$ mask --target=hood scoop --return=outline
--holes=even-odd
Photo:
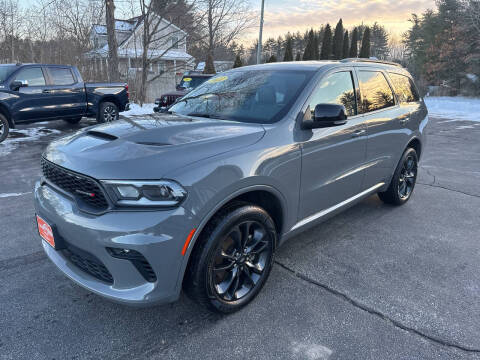
[[[118,139],[118,137],[110,134],[98,131],[92,130],[90,130],[86,132],[87,135],[104,140],[113,141]]]

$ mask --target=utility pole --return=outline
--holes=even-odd
[[[264,13],[264,4],[265,0],[262,0],[261,11],[260,25],[259,38],[257,49],[257,64],[260,64],[261,62],[262,48],[262,37],[263,33]]]

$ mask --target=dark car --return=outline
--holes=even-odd
[[[128,110],[129,106],[129,100],[128,85],[123,83],[84,83],[80,73],[76,67],[59,65],[25,64],[8,64],[0,66],[0,142],[4,140],[8,135],[10,128],[14,128],[17,123],[62,119],[72,124],[78,123],[82,117],[96,117],[99,123],[108,122],[117,118],[120,112]]]
[[[143,305],[177,300],[183,287],[192,298],[214,310],[227,313],[238,310],[257,295],[269,276],[278,247],[289,239],[376,193],[385,203],[403,205],[412,197],[426,138],[427,109],[408,72],[398,65],[354,59],[338,61],[273,63],[239,68],[222,73],[186,95],[155,121],[150,118],[126,119],[88,129],[50,144],[42,158],[43,178],[35,185],[35,208],[44,251],[56,266],[71,279],[94,293],[125,304]],[[415,203],[402,211],[418,213]],[[378,216],[368,220],[379,222]]]
[[[202,84],[213,76],[212,74],[207,74],[190,72],[183,77],[180,83],[176,86],[176,91],[163,94],[160,98],[156,99],[155,104],[157,105],[154,109],[155,112],[165,111],[180,98],[184,96],[191,91]]]

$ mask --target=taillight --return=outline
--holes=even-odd
[[[129,100],[129,94],[130,96],[129,91],[129,86],[127,85],[125,85],[126,93],[127,93],[127,97]]]

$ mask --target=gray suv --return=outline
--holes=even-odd
[[[240,309],[256,296],[268,278],[278,245],[376,192],[385,203],[401,205],[409,200],[415,185],[419,160],[425,145],[425,127],[428,121],[427,110],[408,72],[396,64],[347,59],[342,61],[277,63],[234,69],[212,78],[185,96],[166,113],[154,118],[125,119],[89,128],[51,143],[42,156],[43,177],[35,186],[35,205],[39,232],[47,255],[60,270],[75,282],[95,293],[126,304],[143,305],[177,300],[182,289],[195,300],[216,311],[227,313]]]

